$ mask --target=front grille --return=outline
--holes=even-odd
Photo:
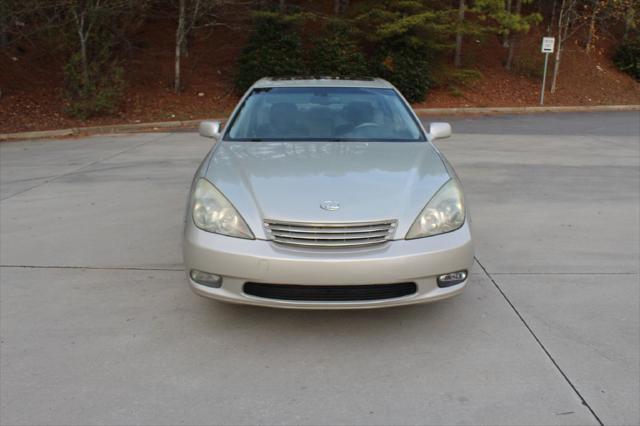
[[[396,221],[392,220],[372,222],[346,223],[308,223],[282,222],[268,220],[264,222],[268,237],[275,242],[290,245],[310,247],[356,247],[384,243],[392,238],[396,227]]]
[[[410,282],[406,283],[388,284],[362,285],[295,285],[269,284],[248,282],[244,284],[244,291],[246,294],[263,298],[293,301],[316,301],[320,302],[324,301],[328,302],[333,301],[361,301],[380,300],[397,298],[410,295],[416,293],[417,287],[415,283]]]

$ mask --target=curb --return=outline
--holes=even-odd
[[[154,131],[164,129],[191,128],[197,127],[202,120],[193,120],[158,122],[113,125],[82,127],[54,130],[8,133],[0,133],[0,141],[5,141],[29,139],[37,139],[84,135],[94,135],[120,133],[128,133],[144,131]]]
[[[155,131],[163,129],[196,128],[202,120],[186,120],[182,121],[154,122],[72,128],[53,130],[10,133],[0,133],[0,141],[6,141],[32,139],[40,139],[84,135],[94,135],[120,133],[128,133],[146,131]],[[413,108],[417,115],[475,115],[518,114],[530,114],[556,112],[602,112],[625,111],[640,111],[640,105],[604,105],[600,106],[570,106],[526,107],[472,107],[450,108]]]
[[[418,115],[448,115],[471,114],[529,114],[553,112],[603,112],[626,111],[640,111],[640,105],[602,105],[598,106],[555,106],[515,107],[473,107],[451,108],[413,108]]]

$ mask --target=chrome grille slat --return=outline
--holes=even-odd
[[[279,231],[277,234],[279,238],[286,238],[312,240],[316,239],[337,240],[369,239],[388,236],[389,232],[388,230],[381,232],[374,232],[366,234],[358,233],[329,233],[325,234],[315,233],[305,233],[299,232],[295,233],[291,233]]]
[[[285,222],[266,220],[264,224],[269,238],[275,243],[307,247],[358,247],[384,243],[392,238],[396,227],[396,221],[391,220],[374,222],[350,223],[309,223]]]
[[[366,227],[350,227],[340,228],[332,227],[328,228],[320,227],[313,227],[312,230],[320,230],[326,234],[335,233],[339,234],[352,233],[365,233],[381,231],[388,232],[389,226],[385,225],[386,226]],[[277,231],[298,233],[307,233],[311,231],[309,227],[304,228],[291,226],[275,225],[267,225],[271,231]]]
[[[349,242],[341,241],[333,242],[321,241],[309,241],[309,242],[274,239],[273,241],[279,243],[290,245],[302,246],[313,247],[349,247],[364,246],[381,243],[387,240],[370,240],[358,242],[354,242],[350,241]]]
[[[331,222],[317,223],[289,222],[266,220],[265,223],[268,226],[297,226],[305,228],[331,228],[358,227],[362,227],[384,225],[395,225],[396,221],[392,220],[372,222],[364,222],[342,223],[335,223]]]

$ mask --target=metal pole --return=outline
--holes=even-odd
[[[540,104],[541,106],[544,105],[544,95],[545,91],[546,83],[547,70],[549,53],[545,53],[545,61],[544,66],[543,79],[541,91]]]

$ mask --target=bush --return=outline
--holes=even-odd
[[[306,74],[306,68],[304,64],[301,43],[297,28],[302,17],[301,15],[285,15],[273,12],[257,12],[254,16],[254,26],[246,46],[242,51],[238,60],[238,66],[235,81],[235,86],[239,91],[244,92],[256,81],[264,76],[279,77],[293,76]]]
[[[344,77],[361,77],[368,76],[370,73],[367,62],[362,52],[348,23],[339,19],[332,19],[326,24],[320,37],[316,42],[314,48],[311,50],[309,60],[309,70],[312,75],[321,76]]]
[[[476,81],[483,78],[483,74],[479,71],[475,69],[463,69],[446,66],[439,66],[433,76],[433,86],[448,89],[450,94],[456,97],[463,97],[465,93],[465,89],[471,88]]]
[[[64,46],[68,55],[63,71],[65,76],[64,93],[67,106],[66,113],[84,119],[96,115],[116,113],[124,90],[123,70],[119,63],[123,52],[130,49],[132,45],[128,37],[144,20],[149,3],[147,0],[137,1],[93,0],[91,1],[68,1],[47,3],[58,3],[50,9],[57,17],[65,18],[60,21]],[[44,25],[49,31],[53,31],[54,25]]]
[[[116,112],[122,96],[124,87],[123,70],[117,63],[110,58],[109,48],[104,48],[100,55],[88,64],[87,75],[85,75],[80,53],[73,54],[64,69],[65,75],[65,97],[69,103],[65,111],[69,115],[83,119],[98,115],[109,114]]]
[[[420,102],[424,100],[432,82],[430,72],[429,62],[422,49],[413,47],[406,46],[402,48],[391,48],[383,50],[383,54],[377,62],[378,74],[393,84],[405,97],[410,102]]]
[[[303,53],[300,31],[300,23],[313,17],[305,14],[283,14],[275,12],[259,12],[254,15],[254,24],[246,46],[239,57],[234,86],[240,91],[244,91],[257,80],[265,76],[279,77],[309,75],[343,77],[377,76],[387,79],[399,89],[410,102],[422,102],[432,83],[431,72],[437,54],[448,47],[448,33],[442,29],[441,23],[447,16],[434,12],[424,12],[429,0],[396,1],[390,0],[359,4],[363,12],[350,20],[335,18],[329,20],[322,28],[319,36],[304,41],[311,47],[307,58]]]
[[[530,56],[515,57],[512,63],[511,70],[514,74],[523,76],[532,79],[542,79],[544,71],[544,55],[528,55]]]
[[[398,88],[410,102],[419,102],[424,100],[432,82],[431,72],[438,54],[449,47],[450,27],[447,23],[449,19],[447,13],[433,9],[429,0],[413,0],[393,1],[389,0],[365,3],[362,8],[363,12],[354,18],[354,22],[365,37],[373,61],[372,66],[377,75],[388,80]]]
[[[455,68],[450,66],[446,66],[439,66],[433,74],[433,86],[438,87],[471,87],[475,81],[483,78],[483,74],[479,71],[475,69]]]
[[[623,43],[619,46],[614,56],[614,64],[621,70],[629,74],[636,79],[640,81],[640,37],[638,37],[634,40]]]

